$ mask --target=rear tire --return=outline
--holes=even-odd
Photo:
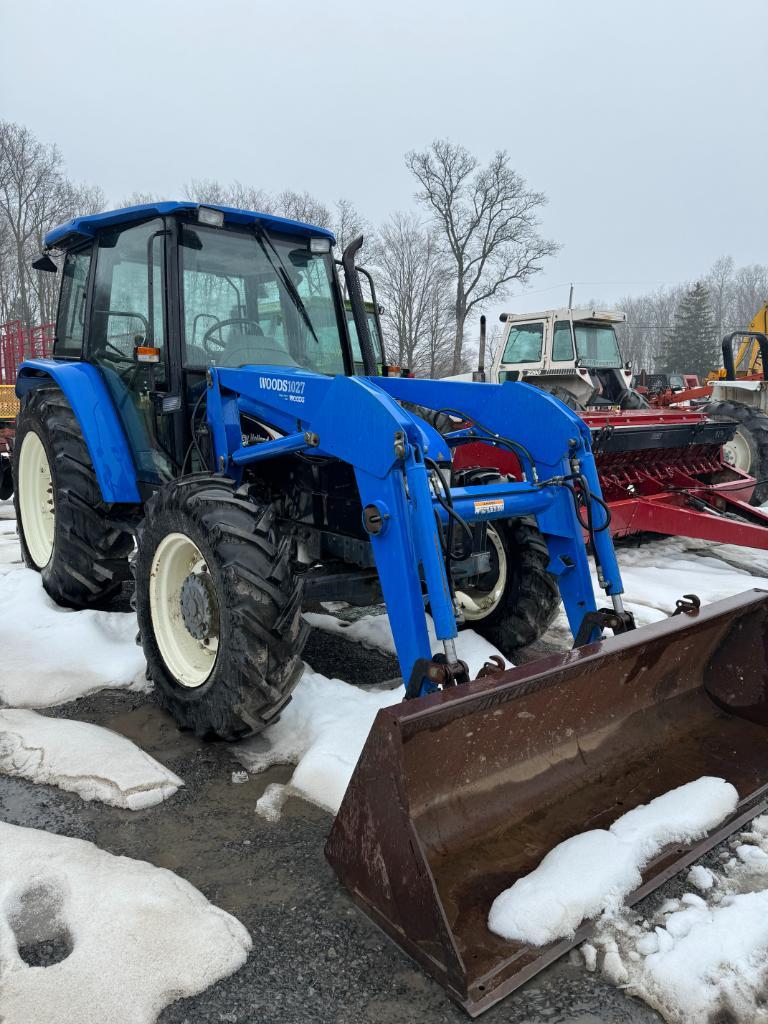
[[[133,538],[115,519],[112,507],[103,502],[93,465],[78,422],[68,401],[58,386],[45,384],[38,387],[27,396],[19,415],[13,454],[14,502],[23,558],[28,567],[40,572],[44,589],[57,604],[75,608],[83,608],[106,603],[119,592],[130,574],[128,560],[133,547]]]
[[[725,446],[726,462],[751,475],[758,481],[750,501],[752,505],[762,505],[768,498],[768,416],[740,402],[720,401],[709,403],[699,408],[714,420],[737,420],[739,425],[733,440]]]
[[[303,668],[301,653],[309,629],[301,617],[301,585],[292,572],[293,540],[280,536],[272,506],[255,504],[237,492],[232,480],[201,474],[165,485],[147,502],[145,518],[138,531],[138,545],[134,565],[139,639],[147,660],[147,675],[154,682],[161,701],[181,727],[191,729],[199,736],[214,735],[230,741],[262,730],[276,720],[298,682]]]

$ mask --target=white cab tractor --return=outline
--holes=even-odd
[[[526,314],[503,313],[500,318],[506,327],[488,379],[493,382],[526,381],[547,390],[575,410],[611,407],[623,409],[639,409],[648,407],[647,401],[631,387],[632,373],[631,364],[622,360],[614,325],[626,321],[625,313],[592,309],[560,309]]]

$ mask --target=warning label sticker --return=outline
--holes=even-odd
[[[475,514],[479,515],[490,514],[504,511],[504,503],[503,499],[489,499],[485,500],[478,500],[474,501],[474,506]]]

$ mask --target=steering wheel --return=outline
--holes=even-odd
[[[229,326],[241,324],[250,324],[255,327],[255,334],[262,337],[264,333],[259,323],[253,319],[245,318],[230,318],[218,322],[214,324],[206,331],[201,340],[201,344],[205,351],[212,355],[217,354],[211,350],[211,345],[217,346],[219,351],[227,347],[227,343],[220,339],[214,342],[212,335],[223,328]]]

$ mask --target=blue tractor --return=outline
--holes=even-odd
[[[484,384],[408,379],[390,374],[371,334],[352,243],[341,260],[355,331],[350,328],[330,231],[287,219],[189,202],[164,202],[77,218],[48,233],[46,251],[34,265],[61,277],[54,358],[23,363],[16,387],[21,403],[13,460],[16,510],[24,557],[54,601],[72,607],[100,606],[133,577],[140,639],[157,693],[181,727],[231,740],[262,730],[280,715],[301,675],[304,602],[333,599],[366,605],[384,599],[393,631],[406,699],[378,712],[328,839],[326,855],[361,907],[475,1015],[583,937],[535,950],[490,934],[486,914],[499,890],[534,868],[548,848],[587,827],[604,827],[635,805],[705,774],[729,779],[743,798],[733,816],[699,844],[706,850],[749,818],[766,792],[768,596],[752,592],[702,610],[691,597],[678,603],[681,616],[636,631],[621,602],[622,587],[585,423],[556,398],[526,383]],[[475,681],[457,655],[456,636],[464,621],[510,654],[542,634],[561,599],[574,637],[575,650],[509,671],[490,663]],[[521,472],[511,479],[481,465],[456,470],[452,456],[462,444],[478,442],[515,453]],[[684,849],[671,849],[646,868],[642,895],[692,859]],[[596,609],[587,549],[611,606]],[[439,650],[429,643],[427,609],[432,617]]]
[[[56,269],[48,250],[63,254],[54,359],[25,362],[16,387],[22,402],[15,449],[15,495],[24,557],[55,601],[72,607],[97,606],[111,597],[134,571],[136,609],[148,673],[180,725],[229,739],[262,729],[280,713],[299,677],[304,636],[303,600],[386,601],[408,697],[467,679],[453,644],[462,617],[510,654],[547,628],[562,596],[574,634],[583,642],[600,635],[580,520],[589,525],[602,583],[614,601],[609,622],[621,629],[629,623],[620,603],[621,582],[608,533],[587,431],[582,421],[553,398],[528,385],[470,385],[384,376],[354,263],[357,241],[342,259],[356,332],[350,331],[330,231],[273,216],[182,202],[165,202],[77,218],[48,233],[38,269]],[[479,436],[519,454],[525,479],[510,481],[483,467],[453,474],[450,457],[456,446]],[[424,608],[428,606],[444,650],[432,657]],[[443,410],[450,429],[438,432],[430,421]]]

